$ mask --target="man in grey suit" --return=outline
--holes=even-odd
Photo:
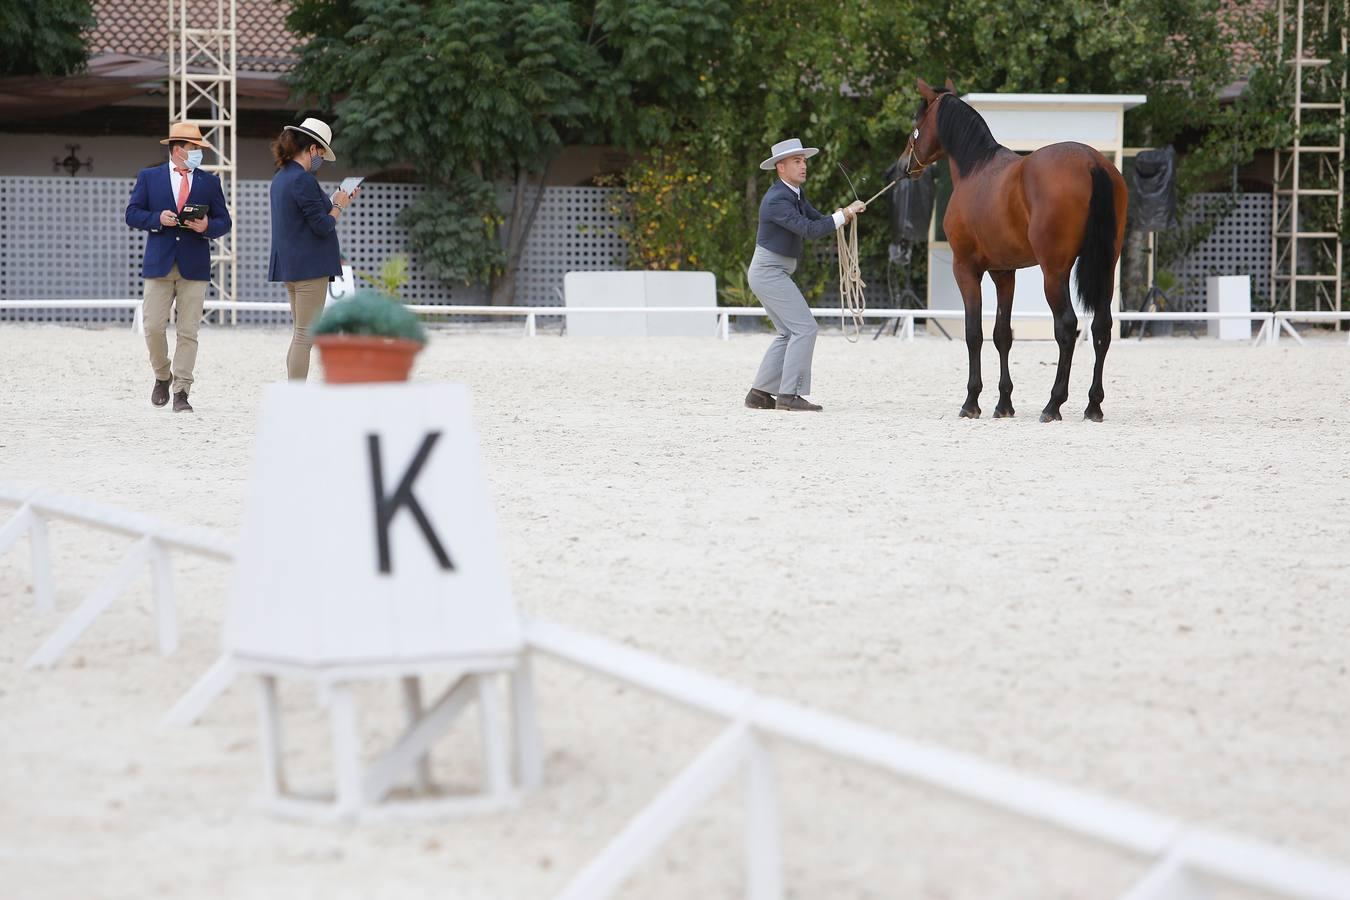
[[[800,411],[820,411],[822,407],[804,399],[810,391],[811,366],[817,327],[806,301],[791,277],[803,253],[804,241],[833,233],[866,208],[860,200],[827,216],[814,209],[800,191],[807,172],[806,160],[819,152],[817,148],[804,148],[798,138],[773,144],[772,155],[759,165],[762,170],[776,170],[777,177],[762,199],[755,250],[748,272],[749,285],[779,332],[766,353],[744,405],[749,408]]]

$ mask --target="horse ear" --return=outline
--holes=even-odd
[[[945,86],[946,90],[954,95],[957,94],[956,88],[951,78],[949,76],[945,82]]]
[[[923,78],[917,78],[917,85],[918,89],[924,101],[932,102],[936,95],[934,91]]]

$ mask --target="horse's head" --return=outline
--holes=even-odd
[[[916,81],[921,97],[907,145],[899,160],[898,168],[903,177],[914,179],[919,177],[925,168],[940,159],[946,153],[939,139],[937,119],[940,102],[945,96],[957,94],[950,77],[943,88],[933,89],[921,78]]]

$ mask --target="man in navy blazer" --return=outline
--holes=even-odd
[[[210,240],[228,233],[232,224],[219,179],[200,169],[203,149],[213,149],[195,124],[181,122],[172,124],[169,137],[159,143],[169,145],[169,162],[140,171],[124,215],[128,226],[148,232],[142,271],[145,284],[143,317],[147,347],[155,381],[150,395],[153,406],[162,407],[168,403],[171,385],[175,412],[193,412],[187,398],[192,386],[198,343],[198,331],[211,272]],[[177,305],[176,338],[172,364],[168,355],[166,331],[170,312]],[[179,215],[186,205],[206,206],[205,215],[180,222]]]
[[[779,333],[766,352],[744,404],[748,408],[799,411],[821,411],[821,407],[804,398],[811,391],[811,369],[817,324],[804,298],[791,276],[803,254],[805,240],[819,238],[834,232],[866,208],[860,200],[827,216],[815,209],[801,192],[807,170],[806,160],[820,151],[805,147],[795,138],[774,144],[771,156],[760,164],[760,169],[776,171],[776,177],[761,202],[755,251],[748,271],[748,283]]]

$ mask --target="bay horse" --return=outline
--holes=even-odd
[[[1077,296],[1085,313],[1091,312],[1095,367],[1084,419],[1102,422],[1103,366],[1111,338],[1114,273],[1122,248],[1128,199],[1125,181],[1114,165],[1095,149],[1080,143],[1065,142],[1049,145],[1024,157],[997,143],[981,115],[958,97],[950,78],[944,88],[933,89],[922,78],[917,81],[921,98],[907,146],[897,165],[903,177],[915,178],[944,155],[949,160],[954,188],[942,223],[953,253],[953,272],[963,300],[969,363],[968,393],[960,417],[979,418],[978,398],[982,389],[980,353],[983,340],[981,282],[987,271],[997,291],[997,313],[992,337],[1000,356],[1001,372],[995,418],[1013,417],[1008,356],[1013,339],[1011,318],[1016,269],[1039,265],[1044,275],[1045,296],[1052,314],[1059,358],[1050,398],[1041,415],[1041,422],[1061,420],[1060,407],[1067,400],[1071,364],[1077,333],[1077,319],[1070,298],[1070,273],[1077,259]]]

